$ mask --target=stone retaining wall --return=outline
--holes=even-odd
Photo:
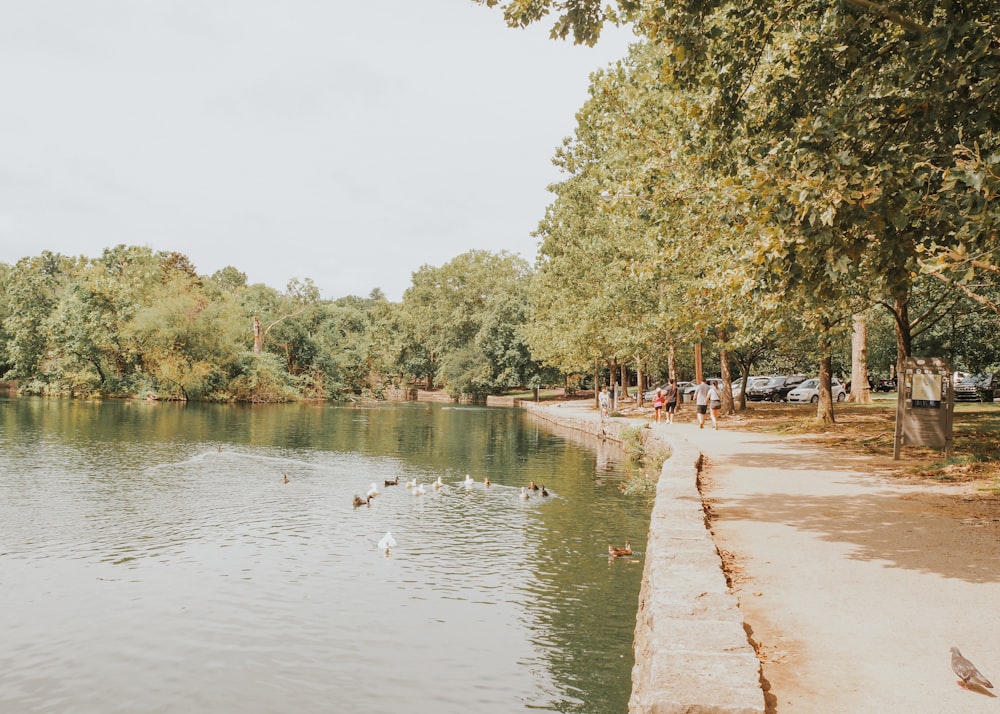
[[[720,557],[712,539],[697,482],[701,453],[682,438],[673,439],[661,438],[650,428],[645,441],[659,443],[671,450],[658,481],[645,557],[634,643],[635,660],[628,714],[763,714],[765,707],[758,659],[747,638],[742,613],[725,580]],[[537,417],[620,443],[622,431],[631,426],[649,424],[641,420],[585,418],[554,405],[523,402],[519,405]]]

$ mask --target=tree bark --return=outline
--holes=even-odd
[[[720,358],[720,375],[722,379],[722,393],[720,394],[722,406],[722,413],[727,414],[734,414],[735,412],[732,394],[732,383],[730,359],[728,350],[722,347],[719,352]],[[726,345],[728,338],[725,331],[721,328],[717,330],[717,336],[721,344]]]
[[[832,367],[832,357],[830,353],[829,340],[824,336],[821,340],[821,351],[823,355],[819,363],[819,379],[818,400],[816,417],[819,421],[830,424],[835,423],[831,389]]]
[[[594,370],[594,404],[595,408],[600,409],[600,402],[599,397],[601,389],[599,360],[595,359]]]
[[[866,315],[862,313],[854,314],[852,338],[852,356],[851,389],[848,399],[852,402],[861,403],[872,403],[867,367],[867,322]]]
[[[897,295],[894,302],[893,313],[896,325],[897,359],[895,374],[900,374],[904,358],[911,357],[912,343],[911,327],[908,314],[908,297],[904,295]]]

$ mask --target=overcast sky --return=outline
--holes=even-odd
[[[93,257],[120,243],[184,252],[203,275],[231,264],[256,282],[284,290],[290,278],[312,278],[325,298],[368,294],[376,286],[397,301],[421,264],[440,265],[470,249],[510,250],[533,262],[538,244],[531,235],[552,197],[545,186],[561,177],[550,161],[558,144],[575,129],[575,113],[586,99],[589,73],[622,57],[632,36],[619,29],[592,49],[549,40],[546,27],[508,30],[499,11],[461,0],[85,0],[6,2],[0,15],[0,262],[11,263],[44,250]]]

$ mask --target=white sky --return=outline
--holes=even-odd
[[[119,243],[184,252],[203,275],[232,264],[250,279],[283,291],[291,278],[312,278],[325,298],[368,294],[375,286],[397,301],[421,264],[441,265],[469,249],[510,250],[534,262],[537,244],[531,234],[552,198],[545,186],[561,177],[550,161],[558,144],[575,129],[575,113],[586,99],[590,72],[624,56],[632,35],[615,29],[593,49],[547,39],[548,24],[524,30],[507,29],[500,12],[462,0],[52,0],[4,3],[0,16],[0,263],[49,251],[92,257]]]

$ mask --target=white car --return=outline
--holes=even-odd
[[[819,380],[816,378],[812,378],[805,381],[787,394],[787,401],[790,403],[817,403],[819,400]],[[831,383],[831,394],[834,401],[840,402],[845,400],[847,395],[845,390],[837,378],[832,378]]]
[[[759,382],[763,384],[771,378],[770,376],[749,376],[747,380],[747,391]],[[738,377],[732,381],[732,394],[734,399],[738,399],[742,388],[743,381],[741,377]]]

